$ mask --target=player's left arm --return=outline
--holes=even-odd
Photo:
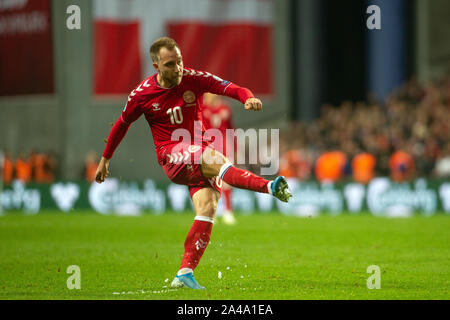
[[[250,98],[245,102],[244,107],[247,111],[248,110],[258,111],[262,109],[262,101],[258,98],[252,97],[254,98]]]
[[[258,111],[262,109],[262,103],[260,99],[253,96],[253,94],[249,89],[242,87],[240,87],[232,83],[225,90],[223,95],[233,98],[240,101],[244,104],[244,109],[249,110]]]
[[[244,104],[244,108],[247,110],[251,110],[258,111],[262,109],[262,103],[260,99],[256,98],[250,90],[244,87],[242,87],[213,75],[209,74],[208,78],[204,76],[199,76],[198,79],[200,83],[201,88],[207,92],[225,96],[232,98],[239,101]],[[206,73],[201,72],[202,75]]]

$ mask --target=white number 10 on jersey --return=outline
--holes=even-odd
[[[180,124],[183,122],[183,118],[182,111],[180,106],[176,106],[176,107],[168,109],[167,114],[169,114],[171,123],[174,124]]]

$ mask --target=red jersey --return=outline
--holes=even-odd
[[[221,104],[215,107],[210,106],[204,103],[203,108],[203,122],[206,130],[212,128],[219,129],[225,137],[226,129],[234,129],[232,122],[232,111],[231,107],[225,104]]]
[[[171,88],[162,88],[157,81],[157,73],[142,81],[131,93],[121,115],[111,130],[103,156],[107,159],[111,158],[116,148],[125,135],[131,123],[135,121],[144,114],[152,132],[159,164],[161,164],[164,157],[165,147],[185,140],[172,140],[172,134],[177,129],[185,129],[178,132],[184,136],[188,132],[192,143],[202,141],[202,145],[210,143],[201,138],[205,130],[202,120],[202,97],[205,92],[228,96],[243,103],[253,95],[248,89],[242,88],[209,73],[185,68],[180,84]]]
[[[225,104],[221,103],[215,107],[205,104],[203,106],[203,122],[206,130],[211,129],[218,129],[222,135],[222,139],[218,140],[214,137],[213,147],[228,157],[226,148],[227,144],[231,144],[234,139],[234,145],[233,149],[236,150],[236,139],[232,137],[227,137],[226,129],[234,129],[232,122],[232,111],[231,107]]]

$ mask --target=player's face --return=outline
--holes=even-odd
[[[159,53],[160,58],[158,63],[154,63],[154,68],[158,71],[159,75],[165,84],[170,86],[174,86],[180,84],[183,74],[183,62],[180,50],[176,47],[172,50],[162,47]]]

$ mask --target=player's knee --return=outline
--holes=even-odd
[[[194,208],[197,216],[198,215],[212,217],[214,217],[216,212],[219,196],[218,192],[208,188],[205,188],[195,193],[193,198]]]
[[[201,166],[201,168],[203,175],[207,178],[211,178],[215,176],[219,175],[220,169],[222,165],[212,164],[207,164],[203,163]]]
[[[212,202],[208,203],[203,203],[198,206],[196,210],[196,215],[206,216],[211,217],[215,217],[216,212],[217,208],[217,203],[213,203]]]
[[[201,169],[204,175],[208,178],[210,178],[218,175],[222,166],[226,163],[228,162],[228,161],[225,156],[216,150],[209,148],[207,148],[202,155],[202,160]]]

